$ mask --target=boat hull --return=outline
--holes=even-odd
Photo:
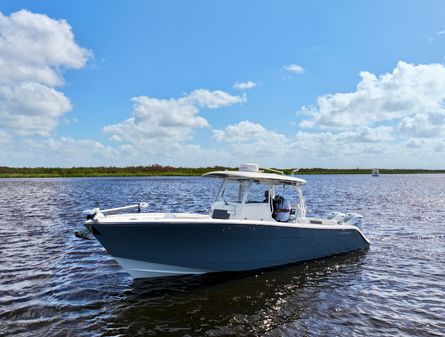
[[[358,228],[354,226],[346,226],[270,225],[246,223],[220,223],[208,221],[168,222],[170,221],[147,223],[94,223],[87,226],[102,245],[133,278],[141,278],[187,274],[199,274],[211,272],[242,271],[273,267],[338,254],[369,247],[369,243]]]

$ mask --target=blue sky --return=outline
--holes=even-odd
[[[256,162],[264,166],[299,167],[332,167],[445,168],[445,5],[443,1],[257,1],[2,1],[0,5],[0,144],[0,166],[24,166],[147,165],[156,163],[182,166],[236,165],[242,162]]]

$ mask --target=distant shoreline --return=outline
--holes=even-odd
[[[208,167],[192,168],[153,165],[149,166],[121,167],[83,167],[61,168],[45,168],[43,167],[29,168],[0,167],[0,178],[32,178],[95,177],[138,177],[161,176],[200,176],[205,173],[220,170],[236,170],[237,168],[214,166],[216,167]],[[316,174],[360,174],[371,175],[372,168],[360,169],[337,169],[315,168],[301,168],[295,174],[299,175]],[[409,169],[379,169],[380,174],[426,174],[445,173],[445,170]],[[287,174],[291,174],[292,169],[281,169],[277,168]]]

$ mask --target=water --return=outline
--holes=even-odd
[[[328,176],[306,176],[308,183],[305,192],[310,215],[322,215],[328,210],[348,210],[360,213],[365,217],[365,233],[372,243],[368,251],[356,252],[266,272],[227,274],[134,281],[112,260],[97,242],[78,239],[73,235],[74,231],[83,229],[81,211],[99,204],[105,208],[119,206],[143,200],[150,203],[150,210],[206,212],[218,187],[217,180],[199,178],[0,179],[0,336],[312,336],[445,336],[445,175],[383,175],[378,178],[354,175]]]

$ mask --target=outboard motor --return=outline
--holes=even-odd
[[[360,214],[354,213],[347,213],[345,217],[344,218],[344,224],[347,225],[354,225],[358,227],[361,231],[363,224],[363,218]]]
[[[344,220],[345,216],[345,214],[340,212],[331,212],[327,215],[327,219],[329,219],[337,221],[338,224],[342,224]]]

